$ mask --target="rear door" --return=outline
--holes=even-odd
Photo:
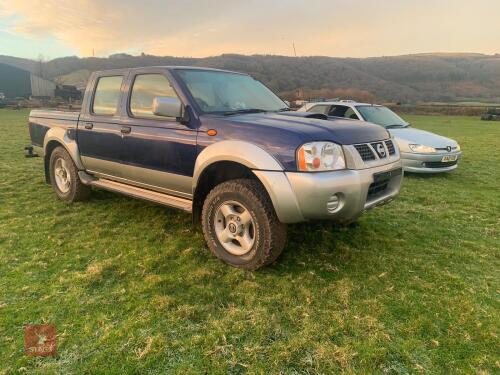
[[[196,141],[197,131],[181,123],[175,118],[160,117],[153,114],[152,107],[154,98],[159,96],[164,97],[174,97],[180,99],[178,95],[167,70],[160,68],[156,69],[148,68],[144,70],[134,70],[128,78],[127,85],[129,92],[123,103],[124,110],[122,124],[130,129],[128,133],[123,135],[122,175],[129,183],[183,197],[192,197],[192,179],[196,157]]]
[[[87,93],[85,102],[82,107],[82,113],[78,124],[77,137],[79,149],[83,165],[91,173],[114,177],[120,177],[121,170],[119,166],[123,157],[122,125],[120,123],[120,114],[119,105],[122,98],[122,87],[125,82],[125,74],[118,74],[112,75],[93,77],[93,91]]]

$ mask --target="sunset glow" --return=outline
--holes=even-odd
[[[472,2],[463,0],[379,1],[294,0],[286,1],[219,1],[205,0],[191,1],[149,0],[141,2],[126,0],[99,1],[95,0],[40,0],[28,1],[4,0],[0,5],[0,54],[35,58],[40,55],[51,58],[67,55],[104,56],[117,52],[199,57],[228,53],[294,55],[294,45],[298,56],[315,55],[360,57],[430,52],[474,52],[491,54],[500,52],[499,1],[483,0]]]

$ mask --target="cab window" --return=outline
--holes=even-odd
[[[98,80],[92,105],[92,113],[99,115],[106,115],[111,116],[117,113],[120,96],[121,85],[123,80],[123,76],[110,76],[108,77],[102,77]]]
[[[166,119],[162,116],[157,116],[153,114],[153,101],[155,97],[165,97],[178,98],[168,79],[163,74],[143,74],[136,76],[133,84],[130,101],[130,112],[134,117]]]

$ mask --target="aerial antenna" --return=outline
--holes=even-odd
[[[297,57],[296,51],[295,44],[296,43],[292,42],[293,49],[295,57]]]

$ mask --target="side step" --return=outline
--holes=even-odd
[[[90,185],[107,190],[124,194],[133,197],[153,202],[158,204],[180,209],[187,212],[192,212],[192,201],[188,199],[173,196],[129,185],[114,181],[100,178],[89,182]]]

